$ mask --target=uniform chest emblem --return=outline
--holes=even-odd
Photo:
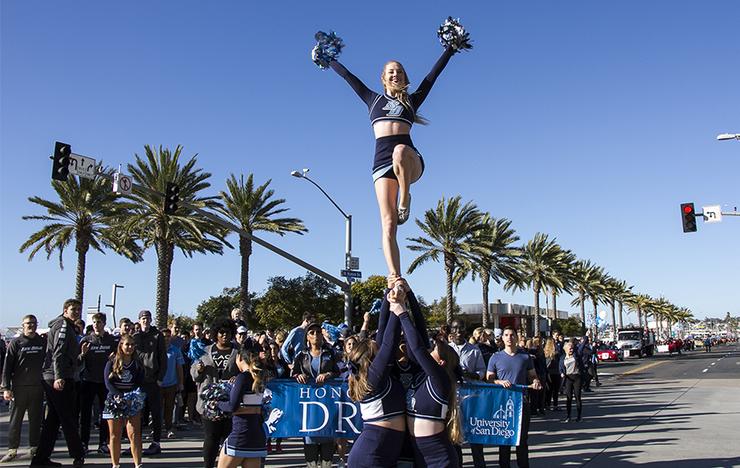
[[[397,100],[388,100],[387,104],[381,109],[388,111],[387,116],[393,117],[400,116],[402,113],[404,108],[402,104]]]

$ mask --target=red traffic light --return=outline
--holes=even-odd
[[[692,213],[694,210],[693,206],[690,204],[685,204],[683,207],[683,212],[687,214]]]

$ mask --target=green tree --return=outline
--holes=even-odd
[[[217,296],[212,296],[200,303],[196,309],[196,320],[201,321],[207,324],[213,323],[217,319],[230,317],[231,311],[239,306],[240,296],[240,290],[237,286],[233,288],[224,288],[221,294]]]
[[[250,234],[259,231],[271,232],[283,236],[289,232],[301,234],[307,231],[302,221],[297,218],[279,217],[277,216],[289,210],[283,206],[286,200],[279,198],[274,198],[274,190],[268,188],[271,180],[255,187],[253,174],[249,173],[246,183],[242,174],[238,179],[232,174],[226,182],[227,192],[221,191],[220,195],[223,202],[223,206],[220,211],[243,230]],[[246,318],[249,306],[249,263],[252,252],[252,241],[249,237],[239,234],[239,251],[241,258],[241,275],[240,288],[241,293],[239,306],[241,318]]]
[[[627,299],[626,304],[633,310],[637,311],[638,321],[638,325],[641,329],[643,326],[643,311],[650,307],[652,302],[652,298],[645,294],[633,294]],[[645,321],[645,327],[647,324],[647,318]]]
[[[446,292],[447,302],[446,318],[447,322],[451,322],[453,317],[453,280],[457,269],[470,269],[474,256],[479,254],[483,247],[477,232],[484,228],[481,211],[471,202],[467,202],[463,206],[460,195],[447,200],[443,197],[438,203],[436,209],[426,211],[424,215],[424,221],[416,220],[417,225],[427,237],[407,238],[412,244],[408,246],[409,250],[422,253],[409,264],[408,273],[412,273],[418,267],[430,260],[438,262],[442,259],[446,275]]]
[[[482,326],[487,327],[490,314],[489,291],[491,279],[499,285],[503,281],[517,281],[521,274],[518,267],[518,260],[521,255],[521,248],[512,245],[520,239],[511,227],[511,221],[504,218],[500,219],[492,218],[487,212],[482,219],[483,228],[475,234],[478,238],[476,243],[480,244],[480,248],[474,250],[473,261],[468,268],[461,268],[457,270],[457,277],[458,281],[465,277],[469,268],[473,279],[479,276],[482,289]]]
[[[442,298],[433,301],[431,305],[428,306],[427,321],[427,326],[438,326],[452,322],[447,320],[448,316],[447,297],[443,296]],[[451,306],[453,316],[461,313],[461,307],[456,302],[454,296]]]
[[[58,203],[35,196],[29,197],[29,201],[46,209],[47,215],[22,216],[22,219],[48,221],[44,227],[30,236],[20,247],[20,253],[30,249],[28,260],[32,260],[37,252],[43,248],[49,259],[54,252],[58,252],[59,266],[63,269],[63,250],[73,242],[77,253],[77,268],[75,282],[75,298],[83,302],[86,264],[86,255],[90,249],[105,253],[104,248],[113,250],[134,262],[142,261],[142,249],[131,237],[123,235],[117,228],[121,219],[129,214],[132,205],[121,200],[112,190],[112,184],[107,178],[96,176],[91,179],[76,177],[70,174],[66,181],[53,180],[51,184],[59,199]]]
[[[388,282],[384,276],[377,275],[373,275],[368,277],[366,281],[359,281],[352,283],[351,289],[354,308],[363,313],[369,311],[375,299],[382,299]]]
[[[585,329],[586,323],[585,306],[587,300],[596,289],[600,287],[600,281],[602,272],[601,268],[595,265],[589,260],[578,260],[573,264],[572,277],[574,288],[578,294],[574,299],[571,304],[580,306],[581,319]]]
[[[526,287],[531,288],[534,294],[534,335],[538,337],[540,333],[539,314],[539,294],[545,288],[563,288],[564,286],[561,273],[562,265],[568,254],[556,243],[555,239],[550,239],[546,234],[538,233],[524,245],[519,263],[523,281],[510,281],[508,286],[522,288]]]
[[[569,337],[579,337],[585,335],[585,328],[581,320],[577,317],[570,317],[566,319],[556,319],[553,321],[552,328],[560,330],[564,336]]]
[[[269,286],[256,305],[254,309],[260,324],[266,327],[283,328],[289,329],[301,324],[303,312],[314,312],[319,320],[328,320],[335,324],[341,322],[343,318],[344,298],[335,285],[312,273],[308,273],[302,277],[287,279],[281,276],[273,277],[268,279]]]
[[[166,148],[155,149],[146,145],[144,159],[137,154],[135,164],[127,165],[134,182],[149,190],[134,189],[129,197],[136,205],[132,215],[124,220],[122,227],[127,233],[143,241],[144,248],[154,247],[157,255],[156,306],[156,323],[158,327],[166,326],[169,305],[170,277],[175,248],[179,249],[187,258],[196,253],[223,253],[226,231],[189,207],[216,209],[220,207],[218,197],[202,196],[201,192],[209,187],[210,174],[196,167],[197,161],[196,155],[181,165],[182,146],[177,146],[174,152]],[[164,213],[163,198],[167,183],[174,183],[179,189],[180,206],[174,214]]]

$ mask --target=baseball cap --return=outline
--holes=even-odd
[[[149,310],[141,310],[138,315],[139,320],[140,319],[147,316],[150,318],[153,316]]]
[[[500,338],[502,335],[502,329],[498,328],[495,328],[494,331],[494,337],[496,338]]]
[[[237,329],[237,333],[239,334],[243,333],[247,333],[248,330],[247,329],[245,326],[239,326]]]

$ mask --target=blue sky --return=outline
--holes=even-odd
[[[439,197],[460,195],[496,217],[508,217],[524,241],[540,230],[645,293],[661,295],[701,317],[740,313],[732,294],[740,279],[737,243],[740,219],[731,218],[688,235],[681,232],[679,203],[722,204],[728,210],[739,204],[740,141],[716,142],[718,132],[740,133],[740,36],[737,26],[740,4],[730,1],[512,2],[400,2],[389,8],[355,6],[357,2],[96,2],[10,1],[1,2],[0,217],[0,325],[16,324],[25,313],[35,313],[45,320],[59,313],[62,301],[74,293],[75,254],[72,248],[65,254],[65,270],[41,256],[30,262],[17,249],[42,224],[21,220],[21,215],[42,213],[26,200],[31,194],[52,199],[49,156],[57,139],[71,144],[74,151],[115,165],[130,163],[145,145],[184,146],[185,155],[198,154],[199,166],[213,174],[211,194],[220,191],[228,175],[253,172],[258,181],[272,179],[272,186],[310,230],[306,236],[262,237],[336,275],[343,264],[344,232],[343,218],[311,185],[289,176],[291,170],[310,167],[311,175],[354,217],[354,254],[360,257],[362,274],[384,274],[377,209],[370,177],[373,138],[364,106],[345,83],[331,71],[319,71],[309,57],[315,31],[335,29],[347,45],[340,60],[371,87],[378,90],[381,65],[390,58],[402,61],[415,85],[427,72],[442,51],[434,33],[445,16],[459,16],[474,40],[474,50],[454,56],[421,109],[432,125],[414,128],[412,136],[427,165],[423,179],[413,187],[413,216],[435,205]],[[154,307],[156,256],[148,251],[145,263],[134,265],[112,253],[88,255],[85,306],[95,305],[99,293],[107,304],[112,282],[125,285],[119,293],[118,316]],[[223,256],[175,257],[172,278],[171,311],[191,315],[201,301],[240,281],[238,252],[227,250]],[[299,276],[305,271],[257,246],[251,262],[251,287],[262,292],[269,276]],[[418,293],[430,301],[444,294],[444,273],[440,264],[427,264],[408,278]],[[469,280],[456,291],[460,303],[479,302],[480,286]],[[494,287],[490,299],[532,303],[530,291],[510,295]],[[420,234],[411,222],[400,229],[401,239]],[[403,265],[409,264],[411,253],[403,249]]]

